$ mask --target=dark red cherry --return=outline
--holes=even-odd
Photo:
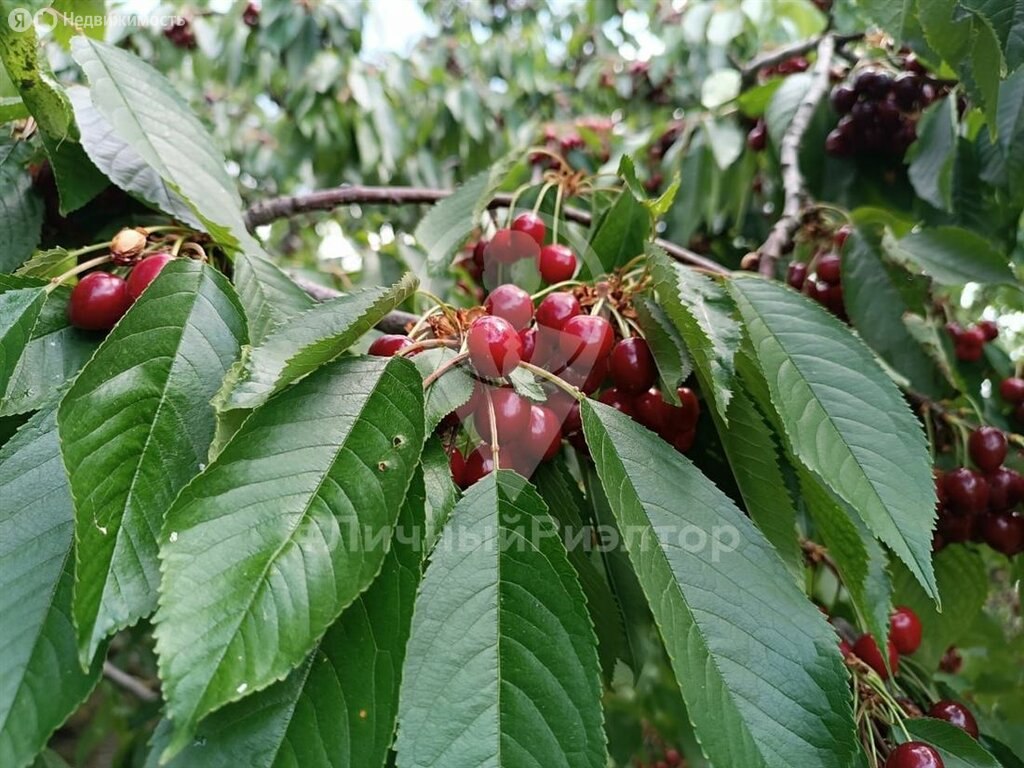
[[[468,488],[490,473],[494,470],[494,463],[490,448],[486,446],[477,446],[466,458],[462,475],[463,479],[462,488]]]
[[[580,405],[578,401],[573,401],[566,414],[562,426],[562,433],[567,437],[582,431],[582,425],[580,409]]]
[[[1006,457],[1008,448],[1007,440],[1002,431],[995,427],[987,426],[982,426],[971,433],[968,442],[969,453],[972,461],[980,468],[985,471],[991,471],[1002,465]]]
[[[511,229],[499,229],[487,244],[484,251],[485,263],[512,264],[522,259],[538,257],[540,247],[529,234]]]
[[[632,396],[617,388],[613,387],[603,391],[598,399],[599,401],[616,409],[628,416],[633,417],[635,412]]]
[[[757,122],[747,135],[746,142],[749,149],[754,152],[762,152],[767,146],[767,141],[768,137],[766,124],[763,119]]]
[[[668,430],[674,416],[672,406],[664,400],[659,390],[653,388],[636,397],[634,401],[635,419],[649,429],[660,434]]]
[[[801,290],[807,278],[808,272],[808,268],[807,264],[800,262],[791,262],[787,269],[787,283],[793,288],[797,290]]]
[[[893,96],[897,105],[905,112],[913,112],[917,107],[920,99],[922,82],[919,74],[912,72],[903,72],[896,76],[893,82]]]
[[[561,331],[569,319],[580,314],[581,310],[580,304],[573,294],[565,292],[555,292],[544,297],[538,306],[536,312],[536,318],[538,325]]]
[[[928,712],[930,717],[940,719],[960,728],[976,739],[979,737],[979,729],[975,718],[968,708],[957,702],[950,700],[942,700],[933,705]]]
[[[522,353],[522,341],[513,326],[505,319],[493,316],[483,316],[476,319],[471,326],[467,335],[467,342],[470,362],[481,375],[491,378],[506,376],[519,365]]]
[[[527,428],[530,414],[530,403],[519,395],[512,388],[492,388],[488,390],[498,432],[498,439],[500,443],[512,441]],[[474,423],[479,434],[486,442],[494,442],[491,431],[489,407],[486,394],[474,414]]]
[[[593,367],[600,361],[606,361],[614,344],[614,332],[610,324],[602,317],[594,315],[578,315],[569,319],[562,328],[562,333],[559,339],[561,349],[570,365]]]
[[[515,217],[512,223],[511,230],[524,233],[530,236],[538,245],[543,246],[546,234],[546,226],[542,219],[538,216],[532,213],[522,213]]]
[[[921,645],[922,637],[922,625],[916,613],[908,607],[898,606],[890,618],[890,639],[900,654],[907,655],[915,653]]]
[[[88,330],[110,330],[128,309],[132,302],[125,280],[116,275],[101,271],[88,274],[79,280],[72,290],[68,307],[69,322],[75,327]]]
[[[965,516],[981,514],[986,511],[988,504],[989,490],[988,485],[980,474],[969,469],[961,467],[947,473],[944,478],[944,485],[948,502],[948,508],[954,513]]]
[[[533,319],[534,311],[532,300],[529,294],[521,288],[513,284],[507,283],[495,287],[489,294],[484,303],[485,308],[491,315],[504,318],[518,331],[527,328]]]
[[[886,669],[885,662],[874,638],[868,634],[863,634],[856,642],[853,647],[853,653],[876,672],[884,680],[889,678],[889,670]],[[893,674],[898,673],[899,657],[895,646],[890,639],[888,646],[889,665]]]
[[[954,346],[954,351],[958,360],[965,362],[976,362],[980,360],[984,353],[982,345],[969,340],[958,340]]]
[[[457,487],[464,488],[465,480],[466,460],[462,453],[457,449],[453,449],[450,454],[449,459],[449,465],[453,481]]]
[[[687,387],[679,387],[677,390],[677,396],[680,401],[680,407],[673,409],[673,414],[677,429],[684,431],[692,431],[696,426],[700,413],[700,405],[699,400],[693,390]]]
[[[531,327],[518,331],[522,344],[521,360],[524,362],[532,362],[537,349],[538,339],[538,332],[536,328]]]
[[[852,88],[846,85],[839,85],[834,88],[831,94],[831,103],[834,109],[840,116],[848,114],[856,103],[858,98],[857,92]]]
[[[609,372],[618,389],[630,394],[638,394],[650,388],[654,383],[657,373],[655,363],[646,340],[639,336],[620,340],[613,348],[609,360]]]
[[[992,512],[1002,512],[1013,508],[1024,499],[1021,492],[1024,487],[1024,476],[1013,470],[1000,466],[991,472],[987,473],[985,477],[989,487],[989,498],[988,509]]]
[[[890,753],[884,768],[945,768],[942,758],[934,748],[922,742],[911,741],[898,746]]]
[[[848,224],[844,224],[835,231],[833,235],[833,241],[835,248],[841,251],[853,230],[852,226]]]
[[[370,345],[368,351],[370,355],[385,357],[389,357],[393,356],[402,350],[412,345],[413,341],[407,336],[398,334],[385,334],[374,340]]]
[[[831,284],[835,284],[839,282],[841,277],[841,263],[839,255],[835,253],[830,252],[819,257],[816,268],[818,278]]]
[[[156,253],[141,260],[133,267],[127,279],[127,289],[132,301],[137,300],[142,293],[153,281],[164,267],[175,258],[169,254],[165,253]]]
[[[995,340],[999,335],[998,325],[994,321],[988,320],[982,320],[977,323],[977,327],[981,332],[986,342]]]
[[[983,523],[982,534],[985,542],[993,549],[1009,557],[1015,556],[1024,552],[1024,517],[1014,512],[1005,512],[987,515]]]
[[[575,274],[577,267],[577,257],[569,247],[561,244],[552,244],[542,248],[539,257],[539,269],[542,280],[548,284],[554,284],[570,280]]]
[[[530,408],[530,416],[528,426],[517,441],[518,447],[536,460],[547,460],[553,458],[558,452],[561,442],[561,426],[559,418],[551,409],[541,405],[533,404]]]
[[[1000,395],[1002,399],[1008,403],[1016,405],[1020,403],[1024,403],[1024,378],[1016,377],[1011,377],[1002,381],[1000,385]]]

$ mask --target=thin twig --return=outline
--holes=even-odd
[[[160,697],[142,681],[122,670],[109,661],[105,661],[103,665],[103,672],[104,676],[120,687],[129,692],[142,701],[149,703],[158,701]]]
[[[780,145],[780,163],[783,183],[784,199],[782,212],[759,251],[759,272],[764,276],[775,277],[775,263],[792,243],[795,234],[800,226],[802,213],[808,198],[805,179],[799,167],[799,156],[804,136],[819,104],[829,90],[831,64],[837,39],[829,34],[822,38],[817,49],[817,60],[813,71],[812,80],[782,138]]]
[[[803,41],[799,41],[763,54],[751,60],[740,69],[743,83],[745,87],[751,85],[757,80],[758,74],[762,69],[774,67],[789,59],[806,54],[818,48],[825,37],[830,35],[824,34]],[[858,41],[864,37],[864,33],[855,33],[842,35],[833,35],[837,48],[841,48],[848,43]]]

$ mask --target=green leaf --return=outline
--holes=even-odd
[[[984,112],[992,137],[996,135],[997,127],[1000,84],[1004,63],[999,42],[992,27],[981,17],[975,17],[972,27],[970,56],[963,69],[963,81],[969,96]]]
[[[782,84],[774,94],[765,111],[765,120],[769,135],[776,146],[780,143],[813,79],[813,75],[807,71],[786,77]]]
[[[999,252],[987,239],[969,230],[948,226],[918,230],[897,241],[888,233],[882,242],[887,256],[896,262],[919,269],[940,284],[960,286],[968,282],[1014,285],[1016,281],[1007,256]]]
[[[662,392],[669,398],[672,403],[678,405],[679,401],[676,389],[693,373],[693,365],[683,339],[660,305],[647,297],[637,296],[632,304],[637,313],[638,320],[658,369]]]
[[[584,431],[602,483],[624,536],[625,546],[662,634],[672,666],[705,754],[716,765],[750,768],[789,768],[794,765],[827,768],[848,767],[856,748],[846,672],[839,655],[835,635],[822,616],[802,594],[774,550],[745,515],[680,453],[665,450],[656,436],[614,409],[585,399],[582,404]]]
[[[64,216],[81,208],[94,199],[109,183],[105,175],[96,168],[77,141],[55,139],[43,133],[41,139],[51,166],[59,195],[59,212]]]
[[[767,382],[772,403],[781,420],[790,452],[834,493],[858,512],[866,525],[904,561],[931,596],[938,597],[931,561],[931,541],[936,499],[927,442],[920,424],[867,346],[818,304],[783,286],[759,279],[737,276],[729,285],[745,322],[757,362]]]
[[[967,14],[959,13],[958,0],[930,0],[918,4],[917,16],[928,45],[944,59],[946,63],[955,69],[959,69],[961,64],[970,53],[972,34],[972,18]]]
[[[589,248],[598,261],[602,270],[607,273],[623,266],[634,257],[643,253],[645,244],[650,236],[652,227],[652,219],[650,211],[629,187],[622,190],[611,205],[600,218],[590,239]],[[584,268],[588,267],[585,259]]]
[[[27,108],[20,97],[0,97],[0,123],[7,123],[26,118],[30,116]]]
[[[900,41],[904,39],[908,19],[912,19],[916,12],[916,0],[860,0],[857,5],[863,8],[868,17],[884,30]]]
[[[77,257],[63,247],[56,247],[51,249],[36,252],[16,270],[16,274],[28,277],[34,277],[44,279],[49,279],[60,276],[77,264]]]
[[[423,558],[424,488],[421,474],[417,471],[399,515],[397,530],[378,576],[329,629],[305,662],[280,682],[217,711],[200,723],[194,741],[169,764],[169,768],[286,768],[338,768],[342,766],[384,766],[394,736],[401,672]],[[172,723],[165,720],[159,725],[147,766],[157,768],[158,758],[171,737]]]
[[[161,554],[163,576],[155,635],[168,712],[176,731],[163,757],[170,758],[189,743],[195,724],[205,715],[275,682],[300,663],[339,614],[369,585],[380,569],[394,523],[422,449],[424,437],[422,381],[414,366],[403,358],[342,358],[322,367],[255,410],[213,462],[181,492],[166,516]]]
[[[935,555],[934,565],[943,611],[939,612],[907,570],[898,563],[893,564],[893,577],[896,604],[910,606],[918,615],[924,628],[922,645],[914,657],[926,669],[935,669],[947,649],[968,636],[988,596],[989,582],[985,565],[979,553],[964,547],[947,547]]]
[[[728,294],[720,284],[706,276],[672,261],[662,249],[652,246],[649,251],[656,290],[666,313],[671,319],[682,336],[696,366],[696,371],[704,392],[711,400],[723,422],[728,425],[728,406],[731,397],[735,372],[734,357],[740,341],[741,330],[733,315],[735,307]]]
[[[1002,768],[999,762],[977,741],[961,729],[944,721],[932,718],[907,719],[905,726],[912,739],[925,742],[937,750],[942,758],[945,768]]]
[[[955,99],[942,99],[925,110],[918,124],[917,130],[918,138],[907,153],[909,164],[908,174],[912,185],[918,196],[935,207],[950,213],[953,209],[953,178],[957,152],[957,119]]]
[[[427,431],[432,432],[448,414],[468,402],[472,394],[475,381],[464,365],[449,370],[432,384],[426,392],[425,414]],[[424,379],[457,356],[457,351],[446,348],[424,350],[410,358],[419,370]]]
[[[26,166],[30,150],[28,142],[11,142],[6,139],[0,139],[0,271],[12,271],[28,258],[38,244],[43,220],[44,208],[41,198],[33,188]]]
[[[26,29],[17,30],[7,21],[18,13],[32,14],[31,10],[24,7],[16,8],[5,3],[0,24],[0,60],[6,69],[11,81],[17,88],[24,104],[42,131],[50,137],[59,141],[73,136],[74,129],[70,106],[62,89],[53,76],[45,57],[41,56],[42,49],[31,21]]]
[[[15,767],[28,765],[47,742],[53,731],[82,703],[99,679],[103,659],[99,655],[85,672],[79,664],[71,612],[73,573],[73,511],[67,480],[61,462],[54,404],[34,415],[0,451],[0,601],[0,657],[0,765]]]
[[[259,344],[279,325],[309,309],[314,303],[311,297],[306,293],[266,256],[261,247],[253,241],[251,246],[235,255],[233,282],[248,319],[250,340],[252,344]]]
[[[741,88],[741,75],[738,70],[730,68],[717,69],[705,78],[701,88],[701,103],[706,109],[713,110],[725,105],[733,100],[739,95]]]
[[[26,287],[0,291],[0,394],[6,393],[17,366],[30,340],[32,331],[47,299],[45,285],[39,285],[37,280],[25,279]]]
[[[244,317],[226,279],[212,268],[184,258],[168,265],[112,331],[63,398],[58,415],[63,454],[75,502],[77,547],[74,612],[82,658],[91,657],[104,637],[150,614],[155,608],[159,581],[158,536],[165,512],[181,488],[200,470],[214,431],[214,412],[209,402],[245,340]]]
[[[407,273],[401,281],[390,287],[382,286],[361,290],[318,304],[278,326],[256,345],[241,363],[241,368],[230,387],[218,395],[217,410],[250,409],[257,407],[288,386],[344,352],[384,316],[412,295],[418,285],[416,278]]]
[[[503,470],[489,475],[468,490],[457,506],[433,555],[417,598],[403,676],[396,747],[398,767],[476,768],[529,765],[603,768],[606,764],[598,657],[582,591],[544,504],[530,484],[510,471]]]

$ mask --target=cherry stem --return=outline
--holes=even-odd
[[[172,256],[177,257],[179,254],[183,244],[185,240],[185,236],[180,236],[175,239],[170,252]]]
[[[424,380],[423,387],[424,391],[436,381],[448,371],[456,367],[469,358],[469,351],[460,353],[454,357],[443,363]]]
[[[525,362],[520,362],[519,366],[539,377],[544,379],[550,382],[577,400],[582,401],[586,397],[583,392],[556,375],[538,366]]]
[[[62,274],[52,279],[50,284],[47,288],[47,292],[50,292],[68,279],[95,267],[111,262],[113,257],[109,254],[105,254],[77,265],[73,268]]]
[[[102,250],[109,249],[110,245],[109,241],[100,243],[69,251],[68,252],[68,257],[76,257]]]
[[[416,342],[398,352],[396,356],[407,357],[424,350],[443,347],[454,349],[459,349],[459,344],[453,340],[449,339],[443,339],[431,338]]]
[[[552,231],[552,244],[558,244],[558,234],[561,208],[562,204],[563,191],[563,187],[560,182],[557,187],[556,198],[554,210],[554,215]]]
[[[509,206],[507,210],[506,219],[507,226],[511,227],[512,222],[514,218],[516,207],[519,199],[526,190],[533,186],[533,182],[528,182],[515,189],[509,202]]]
[[[617,309],[609,304],[609,310],[619,328],[621,335],[623,339],[630,337],[630,329],[625,319]]]
[[[566,280],[549,286],[531,295],[531,299],[534,301],[541,298],[550,293],[566,287],[583,285],[580,281],[574,280]]]
[[[535,202],[532,212],[535,216],[538,215],[539,210],[548,192],[552,186],[554,186],[555,182],[546,182],[542,187]]]
[[[496,425],[496,417],[491,394],[489,387],[485,391],[488,409],[488,416],[491,433],[491,446],[494,468],[496,471],[500,469],[500,447]]]

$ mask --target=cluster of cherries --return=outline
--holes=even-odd
[[[1024,426],[1024,379],[1018,376],[1014,376],[1003,380],[1000,384],[999,390],[1001,398],[1013,408],[1013,415],[1017,422]]]
[[[176,17],[163,31],[164,36],[176,47],[185,50],[194,50],[197,46],[197,40],[190,19],[183,17]]]
[[[632,762],[633,768],[685,768],[686,763],[678,749],[666,744],[663,738],[649,726],[645,726],[645,734],[644,739],[645,743],[644,752],[647,758],[634,757]]]
[[[481,240],[474,246],[471,259],[464,266],[477,283],[484,283],[484,278],[496,275],[502,266],[509,266],[523,260],[533,260],[536,264],[542,280],[550,285],[572,280],[578,268],[577,255],[567,246],[560,243],[545,244],[546,226],[540,217],[532,213],[524,213],[517,216],[508,227],[497,230],[490,240]]]
[[[958,360],[966,362],[976,362],[982,358],[985,344],[994,340],[998,337],[998,326],[992,320],[983,320],[966,328],[952,321],[946,325],[946,330],[953,342],[955,354]]]
[[[531,165],[559,170],[563,164],[558,160],[558,156],[567,157],[574,152],[585,152],[589,146],[577,129],[583,129],[599,138],[601,145],[593,158],[598,164],[607,162],[610,156],[610,141],[615,122],[608,117],[584,117],[577,120],[576,125],[568,128],[554,125],[545,126],[543,134],[543,145],[546,151],[533,151],[528,158]]]
[[[843,225],[836,230],[832,237],[832,247],[818,251],[810,263],[792,261],[787,268],[786,280],[790,286],[818,302],[842,320],[847,320],[841,276],[841,262],[840,253],[851,231],[849,225]]]
[[[831,94],[831,103],[836,113],[841,116],[837,126],[827,135],[825,147],[828,153],[838,156],[851,156],[857,154],[877,155],[882,152],[901,159],[916,137],[916,124],[921,110],[947,94],[949,89],[941,83],[928,77],[919,61],[911,54],[905,58],[902,72],[897,74],[878,67],[872,67],[859,71],[852,82],[836,85]]]
[[[936,551],[949,544],[971,541],[983,541],[995,550],[1010,557],[1024,553],[1024,517],[1014,509],[1024,500],[1024,475],[1003,465],[1008,452],[1006,436],[996,427],[984,426],[972,432],[968,440],[968,451],[971,461],[977,469],[962,467],[943,473],[936,471],[939,522],[934,541]]]
[[[842,654],[849,659],[856,658],[876,672],[882,680],[887,680],[890,675],[898,672],[900,656],[914,654],[922,643],[923,629],[920,619],[912,609],[901,606],[896,608],[890,618],[890,630],[887,650],[888,668],[874,638],[868,634],[862,635],[851,648],[845,641],[839,641]],[[909,741],[894,748],[886,762],[886,768],[943,768],[944,763],[939,753],[930,745],[916,741]],[[979,729],[975,718],[969,709],[961,703],[947,699],[936,702],[928,711],[928,716],[945,721],[961,729],[977,740]]]
[[[72,326],[82,329],[96,331],[106,331],[111,329],[156,277],[166,264],[175,258],[169,253],[159,252],[139,258],[145,245],[146,236],[136,230],[125,229],[113,239],[111,260],[117,265],[130,267],[127,279],[111,272],[103,271],[93,271],[82,277],[72,290],[68,307],[68,316]]]

